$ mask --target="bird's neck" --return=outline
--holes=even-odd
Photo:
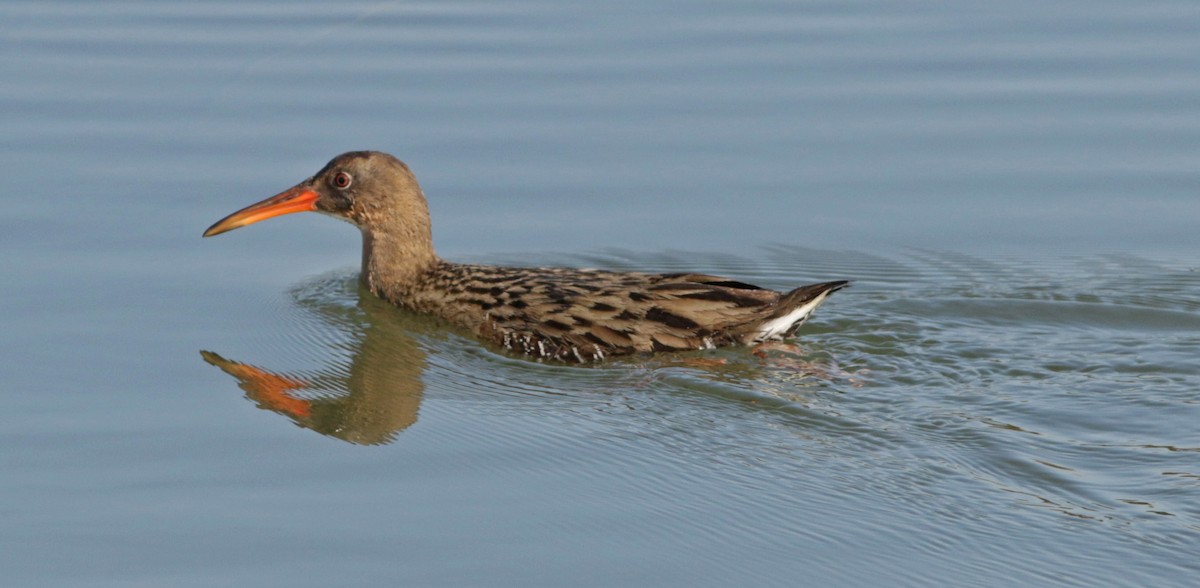
[[[434,250],[430,232],[426,226],[397,232],[363,230],[363,247],[361,280],[373,294],[397,302],[402,302],[419,282],[420,278],[437,265],[439,260]]]

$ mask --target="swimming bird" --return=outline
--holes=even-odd
[[[413,173],[401,160],[380,151],[355,151],[337,156],[311,177],[277,195],[230,214],[204,231],[205,238],[279,215],[313,210],[359,226],[363,237],[361,280],[371,293],[399,306],[443,318],[511,351],[542,358],[573,362],[599,361],[611,356],[648,352],[706,349],[727,345],[748,345],[790,338],[830,294],[848,285],[844,279],[807,285],[783,293],[719,276],[694,273],[663,274],[559,268],[534,268],[460,264],[443,260],[435,254],[428,204]]]

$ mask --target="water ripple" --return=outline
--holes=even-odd
[[[1035,262],[926,251],[911,251],[893,259],[859,253],[772,246],[756,259],[677,252],[643,255],[617,250],[576,257],[512,257],[529,262],[643,270],[710,271],[781,287],[814,279],[849,277],[857,282],[824,308],[799,339],[803,356],[772,355],[763,360],[739,349],[615,361],[591,367],[545,364],[507,355],[443,324],[394,309],[359,290],[354,272],[338,272],[304,282],[272,305],[282,319],[263,356],[303,355],[315,359],[305,376],[315,388],[292,396],[311,401],[395,393],[399,377],[414,383],[400,387],[437,420],[467,413],[483,418],[542,425],[537,451],[520,459],[477,464],[483,471],[532,473],[573,458],[581,436],[609,448],[595,472],[640,489],[650,518],[681,515],[662,510],[674,488],[708,484],[714,470],[727,485],[722,492],[754,487],[759,496],[789,504],[795,496],[856,496],[860,505],[889,505],[893,514],[938,531],[921,534],[920,550],[945,555],[970,537],[1004,541],[996,525],[1023,524],[1040,513],[1096,525],[1155,549],[1179,549],[1200,521],[1193,499],[1200,473],[1200,441],[1192,425],[1200,415],[1194,392],[1200,373],[1193,360],[1200,322],[1194,313],[1196,273],[1135,258],[1091,258]],[[390,442],[417,420],[415,404],[406,418],[342,418],[333,435],[360,443]],[[489,427],[456,432],[472,445],[504,447],[521,428]],[[733,536],[750,536],[775,515],[743,509],[719,528]],[[822,539],[799,527],[790,527],[803,542]],[[300,425],[325,431],[292,414]]]

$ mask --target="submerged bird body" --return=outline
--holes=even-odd
[[[207,237],[277,215],[312,210],[353,222],[362,230],[364,241],[361,279],[371,292],[397,305],[448,320],[510,350],[534,356],[573,362],[598,361],[610,356],[644,352],[701,349],[782,339],[793,335],[830,293],[847,286],[847,281],[824,282],[781,293],[721,277],[698,274],[660,274],[555,268],[521,268],[457,264],[439,259],[434,252],[427,204],[414,176],[402,162],[381,152],[352,152],[336,157],[314,176],[276,196],[232,214],[206,230]]]

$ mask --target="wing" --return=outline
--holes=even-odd
[[[717,276],[697,274],[647,274],[553,269],[549,270],[520,270],[488,285],[465,286],[464,290],[488,298],[479,307],[486,307],[485,320],[477,327],[480,334],[518,352],[570,361],[584,361],[637,352],[700,349],[743,342],[756,325],[770,315],[780,298],[780,293]]]

